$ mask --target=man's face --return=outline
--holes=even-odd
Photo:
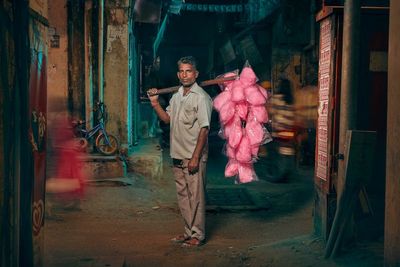
[[[193,65],[189,64],[180,64],[179,67],[179,69],[177,73],[178,78],[183,86],[186,87],[190,87],[195,83],[198,76],[198,72],[194,67]]]

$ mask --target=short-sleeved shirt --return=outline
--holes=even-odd
[[[170,154],[172,158],[181,159],[191,159],[195,149],[200,131],[201,128],[210,126],[212,107],[212,101],[210,96],[196,83],[195,83],[185,97],[183,94],[184,90],[181,86],[178,91],[178,92],[173,95],[166,110],[170,117]]]

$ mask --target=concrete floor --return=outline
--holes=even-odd
[[[235,185],[233,181],[222,177],[226,161],[221,152],[221,143],[211,144],[207,175],[209,188],[246,188],[255,204],[252,208],[223,209],[213,208],[207,211],[207,243],[199,248],[183,248],[168,241],[174,236],[182,233],[183,225],[176,202],[175,190],[167,149],[161,152],[163,161],[163,175],[159,177],[150,177],[129,173],[127,179],[133,184],[129,185],[116,181],[106,181],[90,183],[86,187],[85,197],[81,201],[80,209],[68,209],[61,203],[54,201],[54,195],[47,195],[51,207],[46,207],[49,212],[45,222],[45,267],[82,266],[203,266],[381,266],[382,248],[380,244],[364,246],[359,244],[334,261],[322,259],[324,245],[321,239],[312,236],[313,180],[313,170],[301,168],[286,183],[276,184],[262,180],[244,185]]]

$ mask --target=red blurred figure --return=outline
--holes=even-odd
[[[85,174],[84,176],[82,165],[82,159],[83,153],[77,149],[77,142],[74,135],[72,123],[70,119],[66,117],[55,119],[50,128],[50,135],[52,147],[50,148],[49,171],[49,175],[46,184],[46,192],[53,194],[55,200],[60,201],[64,208],[76,209],[80,209],[80,200],[84,194]]]

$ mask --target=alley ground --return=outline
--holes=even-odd
[[[168,154],[168,149],[164,149],[164,175],[157,179],[152,179],[132,173],[128,174],[127,180],[131,185],[118,181],[108,181],[87,184],[85,196],[81,203],[80,209],[68,209],[55,202],[51,202],[52,196],[47,196],[52,205],[45,221],[45,267],[116,266],[180,266],[315,266],[381,266],[383,249],[381,244],[357,244],[352,248],[346,250],[341,257],[335,260],[326,260],[323,256],[323,241],[312,235],[313,201],[313,168],[301,168],[286,183],[276,184],[262,180],[249,184],[237,185],[222,176],[226,161],[222,153],[220,143],[211,144],[210,157],[208,167],[208,187],[210,191],[221,188],[227,192],[241,188],[245,188],[251,197],[252,205],[227,208],[210,207],[207,213],[207,237],[206,244],[198,248],[183,248],[169,241],[174,235],[181,234],[183,227],[176,200],[175,189]]]

